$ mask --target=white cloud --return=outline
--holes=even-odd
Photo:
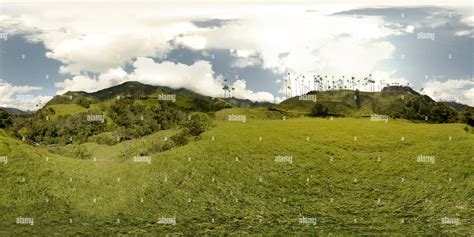
[[[219,5],[189,4],[185,6],[168,4],[135,4],[123,3],[111,4],[106,7],[91,8],[89,4],[17,4],[11,5],[1,18],[0,26],[12,33],[27,33],[29,40],[43,42],[49,51],[47,56],[60,61],[64,64],[59,71],[65,74],[72,74],[71,78],[56,84],[61,92],[72,90],[94,91],[129,80],[134,80],[173,87],[184,87],[206,95],[215,96],[223,96],[219,76],[215,75],[209,62],[199,61],[192,65],[176,64],[170,62],[156,63],[150,57],[164,58],[168,52],[180,44],[195,50],[216,49],[232,49],[232,53],[236,58],[231,66],[237,68],[260,66],[278,73],[289,71],[304,74],[341,75],[363,77],[372,73],[387,81],[394,80],[405,83],[405,79],[393,78],[393,72],[380,70],[377,65],[385,60],[390,59],[395,51],[395,47],[385,40],[388,36],[413,33],[415,26],[399,27],[395,29],[389,27],[382,17],[372,16],[336,16],[331,14],[340,11],[354,9],[354,4],[338,5],[320,5],[307,3],[301,4],[257,4],[250,6],[245,4]],[[270,96],[264,92],[253,92],[247,89],[244,81],[237,81],[235,94],[243,98],[253,98],[269,100]],[[234,19],[221,27],[199,28],[191,22],[203,19]],[[126,63],[132,63],[136,70],[128,75],[122,68]],[[472,17],[468,17],[460,21],[468,25],[473,23]],[[96,79],[88,77],[88,72],[97,73],[100,77]]]
[[[185,88],[207,96],[220,97],[224,97],[222,78],[214,73],[212,66],[208,61],[198,61],[191,65],[175,63],[168,61],[157,63],[152,58],[140,57],[133,63],[134,70],[132,74],[127,74],[122,68],[113,69],[101,74],[97,79],[90,78],[88,75],[79,75],[61,82],[54,84],[61,89],[58,93],[63,93],[67,91],[81,91],[92,92],[120,84],[126,81],[138,81],[147,84],[165,86],[176,89],[181,88]],[[255,101],[269,101],[273,102],[273,94],[266,92],[255,92],[247,89],[245,80],[236,80],[230,87],[234,87],[233,94],[236,98],[247,99]]]
[[[208,61],[198,61],[191,65],[169,62],[156,63],[153,59],[140,57],[133,65],[135,68],[133,75],[135,79],[141,82],[155,85],[166,86],[173,88],[185,88],[207,96],[218,97],[223,97],[224,93],[222,83],[222,78],[214,73],[212,66]],[[234,88],[233,94],[236,98],[249,99],[255,101],[273,101],[273,95],[267,92],[254,92],[247,89],[245,80],[237,80],[229,87]]]
[[[59,61],[64,64],[60,69],[60,73],[79,75],[84,72],[90,72],[99,73],[131,63],[135,57],[162,57],[173,48],[170,42],[178,36],[200,30],[191,21],[190,17],[179,18],[161,9],[143,7],[127,4],[111,4],[106,7],[91,8],[88,4],[76,4],[72,6],[68,4],[32,4],[18,4],[14,6],[9,6],[9,11],[3,11],[0,27],[11,34],[25,34],[28,40],[36,42],[43,42],[48,52],[46,56]],[[197,47],[202,47],[196,37],[190,36],[184,43],[192,44]]]
[[[473,30],[462,30],[464,31],[459,31],[454,34],[457,36],[461,36],[459,37],[467,36],[474,37],[473,32]]]
[[[166,86],[177,89],[178,88],[186,88],[205,95],[217,97],[223,94],[219,80],[214,74],[212,70],[212,65],[206,61],[199,61],[189,66],[181,63],[176,64],[168,61],[160,63],[156,63],[153,59],[149,58],[140,57],[132,64],[135,68],[133,75],[138,81],[149,84],[156,85]]]
[[[34,95],[29,92],[36,91],[41,89],[40,87],[24,86],[15,86],[4,81],[0,79],[0,107],[8,107],[17,108],[25,111],[28,110],[32,111],[39,108],[53,97],[47,96]]]
[[[274,97],[271,93],[267,92],[255,92],[246,88],[246,81],[244,80],[237,80],[233,83],[232,87],[235,88],[234,96],[237,98],[248,99],[254,101],[261,101],[274,102]]]
[[[471,28],[469,30],[465,30],[459,31],[454,34],[457,36],[461,36],[459,37],[467,36],[473,38],[474,38],[474,16],[468,16],[461,18],[460,22]]]
[[[62,89],[56,93],[58,94],[62,94],[68,91],[78,91],[93,92],[110,87],[116,85],[120,84],[126,81],[132,80],[126,72],[121,68],[117,68],[115,69],[111,69],[104,73],[101,73],[98,78],[90,78],[90,76],[85,74],[74,76],[73,78],[64,80],[63,82],[59,82],[55,83],[56,87]]]
[[[414,33],[415,27],[411,25],[408,25],[405,30],[407,33]]]
[[[189,36],[184,36],[177,39],[177,43],[179,43],[188,47],[193,48],[191,49],[201,50],[206,48],[206,42],[205,38],[199,36],[195,36],[191,35],[192,36],[187,35]]]
[[[472,27],[474,27],[474,16],[470,15],[472,16],[467,16],[462,18],[460,21],[466,25]]]
[[[225,25],[224,27],[211,29],[193,33],[205,39],[207,48],[230,49],[233,56],[238,57],[232,62],[231,67],[241,68],[258,65],[266,69],[270,69],[277,73],[283,73],[289,71],[299,74],[350,75],[361,77],[377,70],[377,64],[392,57],[395,47],[390,43],[383,40],[386,36],[404,34],[414,30],[413,26],[395,30],[388,27],[382,18],[370,16],[341,16],[327,15],[329,10],[318,12],[307,12],[308,6],[290,6],[286,7],[271,7],[264,9],[258,7],[242,12],[237,9],[232,9],[232,14],[240,20]]]
[[[423,84],[424,92],[432,98],[437,101],[443,100],[446,101],[453,101],[469,105],[474,107],[474,79],[461,79],[457,80],[449,79],[451,80],[443,81],[431,80]]]
[[[361,60],[350,60],[352,68],[367,67],[373,66],[372,61],[379,61],[387,58],[387,50],[391,53],[395,47],[386,42],[379,42],[374,45],[373,41],[394,34],[401,33],[385,27],[381,18],[375,17],[329,16],[306,12],[304,8],[294,8],[282,9],[278,8],[267,10],[260,14],[241,13],[238,23],[228,24],[221,28],[195,33],[207,39],[207,46],[213,48],[230,48],[238,52],[256,52],[260,54],[263,61],[263,66],[280,73],[289,70],[305,73],[317,70],[325,70],[329,74],[323,64],[327,59],[346,60],[350,57],[361,57],[368,58],[371,62],[367,65]],[[333,72],[341,73],[341,69],[347,70],[347,64],[333,63]],[[342,42],[345,54],[338,54]],[[365,54],[366,50],[360,50],[369,47],[369,53]],[[349,21],[352,27],[346,27]],[[238,55],[242,58],[245,54]]]

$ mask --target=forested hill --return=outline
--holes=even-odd
[[[279,104],[277,108],[283,111],[298,113],[317,116],[337,116],[366,117],[374,114],[385,115],[394,118],[401,118],[429,122],[439,123],[460,122],[474,124],[474,108],[464,105],[453,107],[451,103],[436,102],[428,96],[420,94],[409,87],[399,86],[385,87],[381,92],[367,92],[348,90],[320,91],[312,91],[305,95],[293,97],[286,100]]]
[[[176,102],[179,107],[181,107],[192,110],[217,110],[221,107],[217,106],[214,108],[199,108],[205,104],[213,104],[215,103],[228,104],[227,106],[243,107],[261,107],[273,105],[272,103],[264,102],[255,102],[245,99],[237,99],[232,97],[224,98],[216,98],[208,97],[184,88],[174,89],[163,86],[156,86],[144,84],[136,81],[130,81],[118,85],[91,93],[87,93],[82,91],[74,92],[71,91],[61,95],[56,96],[46,104],[46,107],[51,105],[62,104],[76,104],[86,106],[90,104],[98,103],[113,100],[119,97],[125,98],[124,97],[136,99],[153,98],[159,99],[160,95],[176,95]]]

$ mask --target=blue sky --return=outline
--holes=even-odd
[[[389,6],[351,4],[309,3],[247,4],[235,2],[231,5],[199,4],[177,5],[153,3],[133,4],[129,3],[41,3],[4,3],[0,12],[0,96],[0,106],[34,110],[53,96],[70,90],[95,91],[132,80],[175,88],[184,87],[209,96],[223,96],[222,85],[224,79],[235,88],[235,97],[261,101],[280,101],[284,98],[283,79],[288,72],[310,78],[314,75],[354,76],[361,79],[371,73],[374,80],[413,86],[438,100],[452,100],[474,106],[473,55],[474,18],[471,5],[461,4],[457,6],[431,5],[416,6],[402,2]],[[90,4],[102,6],[91,9]]]

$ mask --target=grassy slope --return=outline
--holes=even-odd
[[[404,100],[407,100],[415,96],[405,92],[390,93],[374,92],[360,92],[361,108],[357,110],[354,98],[355,92],[348,90],[339,90],[337,91],[322,91],[314,92],[317,98],[317,102],[321,102],[329,107],[329,113],[336,114],[341,114],[347,116],[369,116],[374,113],[374,110],[388,112],[396,109],[392,106],[405,102],[401,99],[404,95]],[[277,106],[277,108],[286,111],[303,114],[309,114],[315,103],[312,101],[299,100],[299,96],[297,96],[284,101]]]
[[[54,105],[50,105],[51,108],[54,109],[55,113],[56,114],[52,115],[50,119],[55,119],[59,117],[60,116],[72,115],[85,112],[89,111],[87,109],[76,104],[56,104]]]
[[[5,137],[0,137],[0,154],[8,154],[9,161],[7,165],[0,164],[0,231],[28,233],[89,233],[94,230],[98,234],[158,232],[177,233],[216,232],[223,231],[237,233],[274,232],[282,234],[292,232],[345,233],[428,233],[451,232],[467,234],[473,232],[473,191],[472,166],[474,137],[463,131],[461,124],[416,124],[403,121],[371,122],[367,119],[325,119],[303,118],[282,120],[255,120],[248,118],[247,123],[217,121],[217,126],[204,134],[200,141],[153,156],[152,164],[134,163],[129,159],[119,159],[105,149],[96,161],[74,159],[50,154],[43,148],[34,148]],[[14,219],[20,216],[35,218],[35,226],[16,225]],[[177,226],[156,224],[159,217],[177,216]],[[441,224],[441,217],[458,217],[462,220],[459,226]],[[293,155],[293,164],[277,163],[273,160],[276,155]],[[300,216],[317,218],[317,226],[297,224]],[[422,155],[435,155],[436,163],[416,163],[416,157]],[[107,148],[115,151],[126,143]],[[399,141],[401,136],[406,137],[404,142]]]

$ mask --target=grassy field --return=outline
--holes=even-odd
[[[284,120],[265,120],[256,112],[230,110],[217,113],[216,126],[188,145],[157,154],[144,154],[151,157],[151,163],[133,162],[134,150],[125,147],[141,147],[154,140],[163,140],[175,131],[164,131],[139,140],[128,141],[111,146],[88,143],[84,144],[95,158],[83,160],[50,152],[60,148],[34,147],[8,137],[0,131],[0,156],[8,156],[8,163],[0,163],[0,234],[79,235],[93,232],[97,235],[160,233],[164,234],[229,233],[239,234],[252,233],[296,234],[310,233],[323,235],[336,234],[434,234],[445,233],[469,235],[474,233],[474,182],[472,173],[474,169],[474,135],[463,131],[463,124],[425,124],[391,120],[387,123],[353,118],[295,118]],[[225,121],[227,114],[244,114],[252,114],[245,123]],[[14,223],[18,217],[34,218],[34,225],[23,225]],[[417,156],[434,156],[434,162],[417,162]],[[459,219],[459,224],[442,224],[442,217]],[[302,217],[315,218],[315,224],[301,223]],[[161,218],[175,218],[176,224],[164,224]]]

